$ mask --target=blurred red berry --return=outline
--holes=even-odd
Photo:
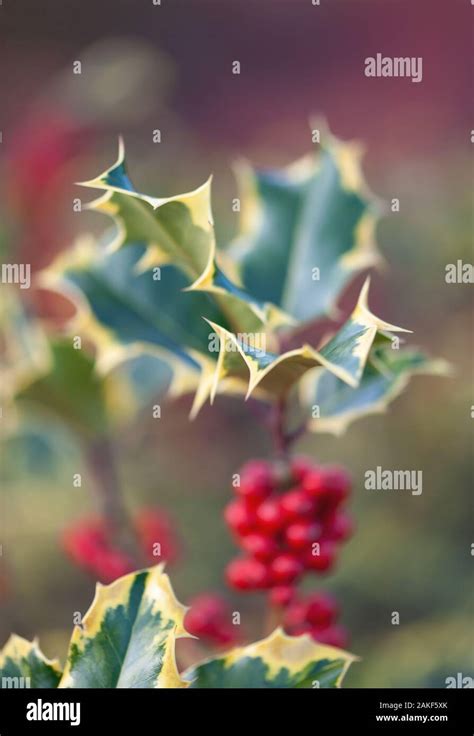
[[[236,487],[237,494],[250,502],[257,504],[259,503],[270,494],[273,488],[273,481],[271,467],[264,461],[254,461],[245,465],[241,472],[241,478],[240,485]]]
[[[305,493],[299,489],[293,489],[282,496],[280,505],[284,515],[284,517],[287,521],[296,520],[300,517],[309,516],[314,512],[315,508],[313,500]]]
[[[324,628],[330,625],[335,620],[339,613],[339,607],[334,597],[327,593],[322,592],[313,594],[307,598],[307,620],[312,626]]]
[[[84,519],[68,527],[63,531],[61,541],[63,549],[75,563],[85,568],[94,569],[97,558],[106,544],[106,536],[104,526],[100,520],[93,518]]]
[[[84,569],[100,581],[108,583],[134,570],[136,566],[129,556],[114,545],[114,540],[109,535],[106,520],[98,517],[87,517],[66,528],[63,532],[61,542],[63,548],[73,562]],[[168,517],[161,510],[145,508],[139,511],[133,523],[136,531],[139,543],[150,562],[155,563],[161,560],[174,561],[177,555],[177,540]]]
[[[348,496],[351,488],[351,478],[347,471],[342,466],[328,466],[322,469],[324,486],[326,493],[330,494],[331,499],[335,502],[340,502]]]
[[[242,469],[241,486],[236,491],[239,497],[226,507],[225,516],[227,523],[237,536],[237,544],[249,556],[232,562],[227,571],[228,583],[239,590],[270,588],[269,602],[284,609],[296,603],[294,584],[302,574],[313,571],[322,574],[331,570],[335,562],[339,543],[348,538],[353,530],[350,517],[338,509],[349,493],[351,483],[348,473],[339,466],[320,467],[304,456],[291,460],[289,473],[287,464],[279,461],[272,464],[260,460],[249,463]],[[310,620],[305,620],[304,627],[306,631],[314,628],[315,622],[327,624],[330,617],[327,609],[318,609],[314,602]],[[250,565],[251,561],[265,564],[254,569]],[[290,479],[296,484],[287,490]]]
[[[291,469],[292,475],[294,479],[297,483],[301,483],[308,473],[312,472],[314,466],[311,460],[308,458],[300,456],[293,459],[291,463]]]
[[[349,639],[347,631],[345,628],[339,625],[333,625],[323,629],[314,628],[311,633],[312,638],[317,642],[322,644],[345,649],[348,645]]]
[[[185,619],[185,627],[188,632],[210,644],[221,645],[230,645],[237,641],[236,629],[231,622],[231,611],[225,600],[220,596],[216,594],[205,594],[196,597],[191,601],[190,608],[186,614]]]
[[[240,535],[246,534],[254,528],[256,520],[254,512],[246,505],[244,501],[236,499],[230,502],[226,507],[224,513],[224,517],[231,530]]]
[[[149,562],[154,563],[165,561],[169,563],[175,562],[178,556],[178,541],[172,523],[165,513],[154,508],[142,508],[137,513],[134,520],[134,524],[140,544]]]
[[[327,520],[325,528],[325,538],[336,541],[346,541],[352,535],[354,528],[353,522],[350,516],[342,512],[336,512]]]
[[[321,542],[318,549],[315,544],[314,549],[304,555],[304,561],[307,567],[314,571],[323,572],[328,571],[333,565],[335,560],[336,548],[334,544],[328,541],[329,542]]]
[[[307,619],[307,605],[305,601],[300,600],[296,600],[290,604],[284,613],[283,621],[285,629],[290,633],[300,626],[308,624]]]
[[[271,559],[278,552],[278,545],[272,538],[263,534],[256,533],[252,533],[242,538],[241,545],[246,552],[251,556],[263,561]]]
[[[321,468],[317,468],[306,473],[302,481],[302,488],[307,494],[314,498],[319,498],[320,496],[325,490],[323,473]]]
[[[307,549],[311,543],[317,541],[321,534],[321,528],[319,524],[306,520],[292,522],[285,530],[284,536],[287,543],[291,548],[298,550]]]
[[[274,558],[270,565],[270,571],[273,584],[280,584],[291,583],[300,575],[303,570],[303,566],[300,560],[290,553],[282,553]]]
[[[273,534],[281,529],[284,523],[285,519],[280,503],[277,501],[272,499],[268,499],[259,506],[256,512],[257,523],[260,530],[268,534]]]
[[[293,636],[309,633],[315,641],[339,647],[347,646],[348,637],[344,628],[334,623],[339,613],[339,606],[333,597],[327,593],[319,592],[302,599],[295,599],[285,610],[283,616],[283,625],[286,632]]]
[[[292,585],[286,584],[288,585],[279,585],[272,588],[269,594],[270,603],[275,606],[284,608],[289,605],[294,598],[295,594],[295,589]]]
[[[293,628],[292,628],[291,632],[287,632],[292,636],[300,636],[309,634],[313,631],[309,623],[303,623],[299,625],[298,625]]]
[[[94,570],[98,579],[102,582],[106,583],[110,583],[120,577],[134,571],[134,566],[133,562],[128,557],[118,550],[104,548],[98,552],[95,559],[94,566]]]
[[[229,563],[226,570],[226,575],[228,583],[234,588],[240,590],[262,589],[269,586],[270,579],[266,565],[257,560],[249,558],[237,558]]]

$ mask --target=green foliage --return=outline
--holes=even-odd
[[[11,635],[0,654],[0,688],[17,687],[47,688],[57,688],[61,676],[61,669],[57,660],[48,660],[41,652],[36,641],[30,642],[16,635]]]
[[[309,636],[291,637],[284,634],[281,629],[277,629],[268,638],[247,646],[238,648],[199,664],[187,671],[184,676],[190,683],[190,688],[330,688],[339,687],[346,672],[355,657],[342,650],[314,643]]]
[[[252,294],[279,306],[296,320],[305,321],[333,313],[342,290],[358,271],[378,263],[379,258],[374,241],[375,222],[379,208],[365,185],[360,167],[361,151],[357,145],[339,142],[325,130],[319,155],[310,155],[280,171],[254,171],[247,165],[238,168],[242,205],[242,233],[232,247],[243,281]]]
[[[84,185],[106,192],[89,206],[112,217],[116,229],[108,246],[84,240],[50,266],[43,275],[43,283],[70,295],[79,310],[76,327],[96,343],[98,365],[104,369],[140,352],[151,352],[169,365],[175,379],[171,388],[174,393],[196,391],[191,416],[219,392],[236,393],[271,401],[298,397],[299,410],[311,429],[341,433],[353,419],[382,409],[401,392],[414,372],[440,372],[442,366],[412,351],[406,354],[389,340],[389,332],[402,330],[374,316],[368,308],[368,281],[350,317],[321,345],[310,345],[297,338],[303,323],[334,313],[342,291],[360,271],[376,264],[380,258],[373,240],[378,208],[363,179],[360,148],[354,143],[343,143],[324,131],[320,152],[277,172],[254,172],[246,165],[239,168],[242,208],[241,233],[226,251],[216,249],[210,197],[210,180],[191,192],[163,199],[135,192],[127,173],[122,143],[116,164]]]
[[[59,687],[64,688],[103,688],[178,687],[182,684],[176,667],[174,648],[176,638],[185,634],[183,623],[185,608],[176,600],[167,575],[162,572],[162,565],[152,569],[131,574],[117,580],[109,586],[98,585],[93,603],[80,625],[75,627],[69,649],[67,663]]]
[[[186,608],[176,599],[168,577],[159,566],[127,575],[106,586],[98,584],[94,601],[79,625],[75,626],[70,643],[66,665],[62,674],[58,663],[48,661],[41,653],[36,643],[12,636],[0,654],[0,675],[7,677],[30,677],[30,687],[89,688],[132,688],[237,687],[260,688],[338,687],[345,673],[355,657],[344,651],[314,643],[309,637],[288,637],[279,628],[268,638],[243,648],[238,648],[212,659],[198,664],[181,676],[176,666],[175,653],[176,639],[188,636],[183,623]]]

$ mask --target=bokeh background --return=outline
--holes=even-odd
[[[472,286],[445,284],[445,264],[472,260],[471,168],[472,76],[469,67],[471,6],[467,0],[436,4],[425,0],[341,0],[313,6],[309,0],[163,0],[159,7],[150,0],[67,1],[5,0],[0,9],[1,170],[1,257],[43,268],[82,231],[102,232],[107,223],[99,213],[73,213],[72,199],[83,195],[72,182],[92,177],[115,159],[118,132],[125,136],[130,170],[140,190],[163,196],[191,189],[214,173],[214,212],[219,243],[228,243],[238,226],[230,204],[236,190],[230,164],[241,155],[262,166],[285,165],[311,147],[309,116],[323,114],[338,137],[361,139],[366,145],[365,171],[371,188],[384,199],[400,198],[401,210],[380,223],[377,238],[388,267],[372,279],[373,311],[414,331],[413,342],[454,364],[453,378],[417,378],[386,415],[359,420],[341,439],[321,435],[302,438],[297,450],[324,461],[342,462],[353,472],[356,487],[351,506],[358,532],[344,549],[336,573],[313,585],[333,591],[341,601],[343,622],[351,631],[351,649],[363,659],[347,676],[347,686],[445,686],[446,676],[473,675],[472,571]],[[181,538],[182,554],[171,573],[181,600],[210,589],[224,591],[223,565],[235,553],[221,514],[231,495],[231,476],[245,459],[272,454],[267,437],[243,402],[222,398],[190,425],[188,399],[181,399],[166,410],[166,421],[154,422],[142,416],[115,437],[121,482],[130,508],[156,504],[169,512]],[[71,488],[71,468],[82,467],[75,437],[46,417],[31,419],[29,450],[10,442],[2,460],[2,567],[0,640],[4,642],[11,630],[28,637],[38,634],[45,653],[64,658],[74,611],[86,611],[95,583],[66,559],[58,542],[63,527],[94,508],[87,480],[81,489]],[[375,466],[423,470],[423,495],[371,493],[363,489],[364,471]],[[423,56],[423,82],[417,85],[408,79],[366,79],[363,59],[379,52],[393,56]],[[250,636],[257,636],[263,615],[263,598],[227,595]],[[36,310],[44,306],[34,292],[26,294]],[[241,61],[241,76],[231,75],[232,60]],[[391,626],[391,611],[400,612],[400,626]],[[162,143],[153,144],[153,129],[161,129]],[[75,60],[82,62],[82,75],[72,74]]]

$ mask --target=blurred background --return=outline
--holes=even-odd
[[[296,449],[320,461],[344,463],[355,477],[355,490],[351,505],[358,531],[343,550],[336,573],[312,584],[337,594],[351,638],[350,649],[363,659],[347,675],[347,687],[444,686],[447,676],[473,675],[472,584],[472,286],[445,284],[445,264],[472,261],[471,154],[472,90],[469,0],[446,3],[364,0],[341,0],[313,6],[310,0],[198,0],[139,0],[67,1],[6,0],[0,9],[1,166],[0,244],[3,261],[31,263],[34,270],[42,269],[82,231],[102,232],[108,223],[98,212],[73,212],[73,198],[85,196],[73,182],[91,178],[115,160],[119,132],[125,137],[129,169],[139,190],[162,197],[192,189],[214,173],[214,215],[219,244],[228,244],[239,225],[230,205],[236,190],[230,165],[241,155],[261,166],[283,166],[311,149],[309,117],[323,114],[338,137],[363,140],[367,149],[364,168],[371,189],[384,199],[400,198],[400,212],[386,217],[378,227],[378,242],[388,267],[373,277],[371,306],[378,315],[415,331],[412,342],[454,364],[453,378],[417,378],[386,415],[359,420],[343,437],[305,436]],[[115,436],[120,481],[130,509],[155,505],[167,511],[180,537],[181,556],[170,570],[180,600],[211,589],[225,591],[222,566],[236,553],[221,514],[231,495],[231,476],[248,458],[272,456],[267,436],[242,401],[221,398],[213,408],[206,407],[195,423],[188,423],[189,400],[184,397],[166,409],[166,421],[156,422],[142,416]],[[69,561],[59,545],[63,528],[95,509],[86,471],[82,488],[71,487],[71,468],[82,468],[75,436],[44,415],[30,421],[28,453],[22,444],[8,443],[1,467],[2,494],[1,643],[12,631],[28,637],[38,634],[45,653],[64,659],[74,611],[85,611],[93,597],[94,581]],[[377,466],[423,470],[423,494],[372,494],[363,488],[364,471]],[[423,56],[423,81],[416,85],[408,79],[369,79],[364,76],[364,59],[379,52],[391,56]],[[264,598],[227,594],[234,610],[240,610],[247,636],[259,636]],[[33,290],[20,294],[37,312],[44,310],[44,298]],[[241,75],[230,73],[234,59],[241,62]],[[400,612],[400,626],[391,625],[391,611]],[[73,74],[73,62],[81,61],[82,74]],[[161,144],[152,142],[155,129],[161,130]]]

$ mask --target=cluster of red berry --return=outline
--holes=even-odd
[[[222,596],[210,593],[197,596],[191,600],[189,609],[185,618],[185,627],[187,631],[206,643],[219,646],[228,646],[235,643],[238,639],[237,632],[237,626],[232,625],[230,607]]]
[[[283,627],[288,634],[295,636],[308,633],[317,642],[341,648],[345,648],[348,644],[348,634],[344,627],[335,623],[339,613],[339,607],[333,596],[324,592],[317,592],[304,597],[295,597],[283,612]]]
[[[137,566],[124,552],[114,546],[108,538],[106,520],[96,517],[89,517],[76,522],[64,530],[62,536],[62,546],[70,558],[78,565],[102,582],[109,583],[121,576],[133,571]],[[174,562],[178,553],[177,540],[170,520],[163,512],[155,509],[143,508],[134,516],[133,523],[139,545],[145,559],[154,565],[161,561]]]
[[[347,472],[339,466],[316,466],[306,458],[297,458],[291,463],[290,477],[279,477],[278,467],[262,460],[248,462],[240,472],[240,483],[235,489],[238,497],[230,502],[225,510],[225,519],[244,555],[230,562],[226,571],[227,582],[237,590],[250,590],[269,589],[272,603],[276,605],[288,605],[295,596],[295,584],[305,572],[323,573],[333,568],[339,544],[348,538],[352,532],[352,521],[341,509],[350,492],[351,482]]]

